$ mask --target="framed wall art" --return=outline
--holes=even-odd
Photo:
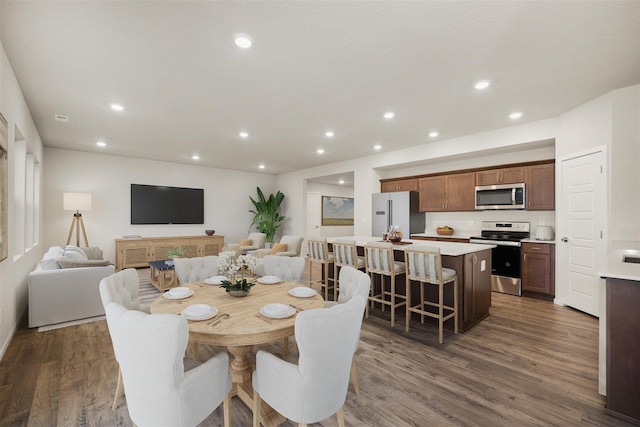
[[[345,197],[322,196],[322,220],[321,222],[322,226],[354,226],[354,199]]]
[[[8,127],[7,122],[0,112],[0,262],[8,257],[8,173]]]

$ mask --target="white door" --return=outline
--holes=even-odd
[[[307,195],[307,237],[320,237],[321,233],[320,224],[321,226],[321,202],[320,193],[308,192]]]
[[[561,289],[561,302],[592,315],[599,316],[599,280],[598,271],[606,264],[606,247],[605,234],[607,199],[606,192],[605,153],[599,150],[564,158],[561,163],[560,212],[559,210],[557,241],[558,259],[558,285]]]

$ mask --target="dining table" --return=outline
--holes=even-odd
[[[312,296],[304,297],[293,296],[289,291],[295,288],[308,286],[293,282],[283,281],[272,284],[261,284],[258,279],[246,297],[236,297],[228,295],[226,291],[218,285],[199,282],[182,285],[194,292],[187,297],[179,299],[167,298],[167,294],[163,294],[154,300],[151,306],[151,314],[173,314],[180,315],[189,305],[204,304],[217,308],[217,315],[206,320],[193,321],[188,319],[189,341],[198,344],[208,344],[227,347],[232,356],[230,367],[233,383],[232,396],[238,396],[248,407],[253,408],[252,373],[254,369],[248,357],[254,345],[270,343],[294,335],[295,319],[300,311],[324,307],[324,298],[315,291]],[[261,421],[264,426],[276,426],[287,420],[263,402],[262,406]],[[267,317],[262,309],[268,304],[281,303],[291,308],[291,315],[283,318]]]

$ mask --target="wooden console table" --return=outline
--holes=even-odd
[[[125,268],[148,267],[149,261],[162,260],[166,259],[166,251],[175,247],[181,247],[185,249],[184,257],[197,257],[214,255],[218,255],[224,245],[224,236],[218,235],[209,236],[204,235],[200,236],[187,236],[155,237],[124,239],[115,239],[116,267],[117,272]]]

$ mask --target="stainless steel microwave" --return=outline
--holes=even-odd
[[[475,210],[482,210],[519,209],[525,209],[525,183],[518,183],[514,184],[508,184],[485,186],[475,186]]]

